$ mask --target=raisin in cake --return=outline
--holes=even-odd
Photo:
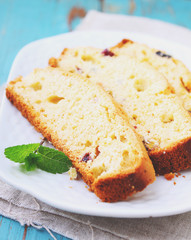
[[[189,168],[191,167],[191,119],[189,114],[183,107],[180,101],[175,95],[174,90],[162,74],[146,62],[141,62],[135,58],[130,57],[126,54],[117,54],[109,50],[103,50],[89,47],[83,48],[65,49],[58,59],[52,58],[49,60],[49,64],[55,67],[59,67],[69,72],[75,72],[88,78],[92,81],[101,83],[106,91],[107,90],[122,107],[124,111],[128,114],[130,123],[133,125],[138,134],[140,134],[152,160],[157,174],[165,174],[170,172],[174,172]]]
[[[118,55],[124,54],[130,56],[135,57],[141,61],[149,63],[151,65],[165,76],[174,89],[179,98],[182,100],[184,108],[191,113],[191,73],[182,62],[174,58],[170,55],[162,51],[150,48],[146,45],[134,42],[130,40],[124,39],[118,44],[114,47],[111,48],[111,51]]]
[[[27,77],[21,77],[9,83],[6,90],[6,94],[8,98],[35,127],[39,131],[58,149],[64,152],[71,160],[73,164],[81,174],[84,180],[101,200],[109,202],[119,201],[136,192],[142,190],[149,184],[155,180],[155,176],[154,169],[140,138],[128,122],[127,117],[116,104],[112,97],[105,92],[102,87],[89,81],[89,80],[74,74],[66,75],[62,70],[48,67],[44,69],[37,69]]]

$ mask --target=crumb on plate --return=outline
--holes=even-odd
[[[71,180],[73,180],[77,179],[77,172],[75,168],[73,167],[71,167],[68,172],[69,175]]]
[[[172,180],[175,176],[175,174],[171,172],[172,173],[166,174],[164,176],[168,181]]]

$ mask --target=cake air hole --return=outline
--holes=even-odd
[[[127,161],[129,156],[129,152],[126,150],[124,150],[122,156],[125,162],[126,161]]]
[[[174,117],[173,114],[163,114],[161,117],[161,121],[164,123],[169,123],[174,121]]]
[[[120,140],[122,143],[126,143],[127,141],[126,137],[122,135],[120,136]]]
[[[53,95],[54,96],[50,96],[47,100],[51,103],[56,104],[65,98],[62,97],[59,97],[59,96]]]
[[[41,86],[40,82],[37,82],[30,85],[30,86],[34,91],[38,91],[42,89],[42,84]]]
[[[89,147],[93,144],[89,141],[86,141],[85,146],[85,147]]]
[[[145,91],[147,89],[148,85],[146,81],[142,79],[137,79],[134,83],[134,88],[139,92]]]

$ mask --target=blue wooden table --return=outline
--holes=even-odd
[[[39,0],[0,0],[0,74],[0,85],[4,83],[7,79],[11,65],[18,51],[26,44],[35,40],[70,31],[72,29],[79,23],[87,11],[94,9],[105,12],[112,13],[118,13],[130,15],[141,16],[157,19],[177,24],[191,29],[191,0],[109,0]],[[37,230],[32,227],[22,226],[18,223],[12,220],[2,216],[0,216],[0,240],[21,240],[35,239],[44,240],[53,238],[44,230]],[[55,237],[60,240],[68,239],[55,233],[54,232]]]

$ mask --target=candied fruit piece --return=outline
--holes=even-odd
[[[114,56],[114,53],[110,51],[107,49],[106,49],[102,51],[102,54],[105,56],[110,56],[110,57]]]
[[[156,54],[161,57],[171,58],[172,56],[164,53],[160,51],[157,51]]]
[[[86,161],[92,160],[91,155],[90,157],[90,153],[86,153],[83,157],[82,160],[84,162],[88,162]]]
[[[81,68],[77,66],[76,67],[77,73],[82,74],[83,72]]]

